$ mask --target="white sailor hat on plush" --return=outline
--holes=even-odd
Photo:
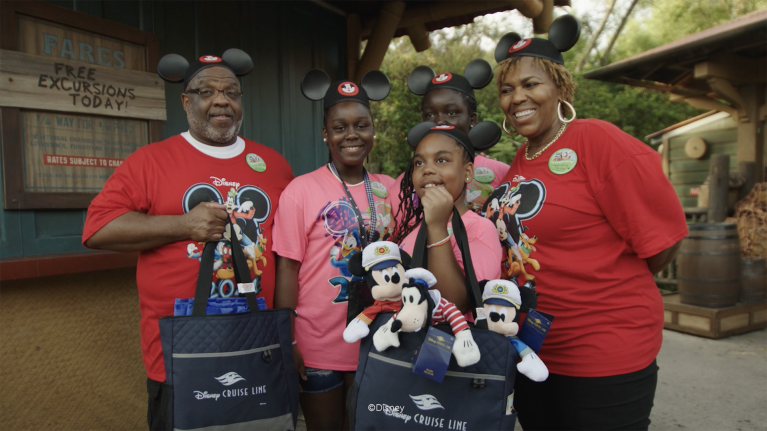
[[[366,271],[385,269],[402,263],[399,247],[395,243],[388,241],[379,241],[370,244],[362,250],[362,265]]]
[[[506,306],[510,304],[519,309],[521,305],[521,296],[517,284],[512,281],[498,279],[500,280],[490,280],[485,285],[482,298],[484,303]]]
[[[421,282],[429,288],[433,287],[437,281],[434,275],[429,271],[423,268],[413,268],[405,271],[405,278],[409,280],[412,279],[416,282]]]

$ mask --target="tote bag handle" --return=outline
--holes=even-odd
[[[464,269],[464,278],[466,290],[471,306],[471,311],[475,321],[475,326],[486,329],[487,324],[486,320],[477,320],[476,309],[482,305],[482,296],[473,266],[466,229],[457,210],[454,206],[452,216],[452,230],[462,257]],[[412,267],[422,267],[428,269],[427,232],[427,227],[424,219],[421,223],[415,242],[413,253]]]
[[[213,273],[214,253],[219,241],[212,241],[206,243],[201,259],[193,305],[192,316],[197,317],[201,317],[206,315],[207,301],[210,294],[210,285]],[[230,228],[232,244],[231,249],[233,260],[232,264],[234,269],[235,280],[237,284],[252,282],[246,260],[235,231],[235,225],[229,219],[227,222]],[[258,311],[258,308],[255,291],[244,293],[250,312],[254,313]]]

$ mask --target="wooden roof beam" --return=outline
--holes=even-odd
[[[720,53],[713,56],[710,60],[697,63],[694,67],[694,74],[696,79],[708,79],[714,77],[725,79],[729,81],[745,83],[758,83],[767,81],[767,68],[764,59],[758,60],[751,59],[730,53]]]
[[[683,101],[698,109],[722,111],[730,114],[733,119],[738,118],[738,110],[731,106],[722,103],[710,98],[701,96],[699,97],[687,97],[675,94],[671,94],[669,100],[672,102],[676,102]]]
[[[408,8],[408,12],[402,18],[395,30],[406,29],[412,26],[430,22],[443,20],[458,16],[491,13],[505,10],[516,9],[526,17],[533,18],[535,33],[547,33],[553,18],[554,0],[506,0],[504,1],[470,1],[430,2],[422,4],[414,3]],[[363,26],[361,33],[362,40],[368,38],[373,34],[373,30],[378,20]]]
[[[382,63],[389,45],[401,23],[406,4],[404,1],[386,2],[381,9],[376,20],[361,59],[357,65],[356,71],[354,75],[354,80],[358,83],[366,71],[379,69]]]
[[[746,103],[742,95],[738,91],[727,79],[716,77],[709,77],[707,81],[712,90],[713,90],[723,99],[731,104],[731,105],[738,110],[740,122],[749,122],[749,118],[746,109]]]

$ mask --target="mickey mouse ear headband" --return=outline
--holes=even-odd
[[[451,137],[467,150],[473,161],[476,151],[483,151],[493,147],[501,139],[501,129],[496,123],[489,121],[484,121],[477,124],[470,130],[468,135],[451,125],[438,125],[433,122],[423,122],[416,125],[408,132],[407,139],[409,145],[414,148],[428,135],[434,133],[442,134]]]
[[[408,78],[408,87],[411,92],[418,95],[423,95],[435,89],[444,88],[449,88],[458,91],[475,98],[474,89],[482,89],[489,84],[493,77],[492,65],[483,59],[477,59],[470,62],[464,69],[464,76],[444,72],[437,75],[429,66],[418,66],[411,72]]]
[[[495,61],[499,63],[509,58],[519,56],[529,56],[543,58],[559,64],[565,64],[561,53],[569,50],[576,44],[580,37],[581,25],[579,21],[571,15],[564,15],[554,20],[550,28],[548,40],[540,38],[523,39],[516,33],[509,33],[503,36],[498,43],[494,52]]]
[[[347,80],[331,84],[330,77],[322,69],[312,69],[303,76],[301,83],[301,90],[305,97],[314,101],[323,100],[323,110],[335,104],[346,101],[356,101],[369,107],[369,100],[378,101],[387,97],[391,88],[389,79],[384,73],[378,70],[372,70],[365,73],[362,78],[360,84]]]
[[[162,57],[157,66],[157,73],[164,80],[171,83],[184,83],[185,89],[190,82],[201,70],[211,67],[221,67],[231,70],[238,78],[246,75],[253,69],[253,62],[250,56],[240,49],[232,48],[224,52],[221,57],[210,55],[201,56],[190,65],[188,61],[183,57],[177,54],[168,54]]]

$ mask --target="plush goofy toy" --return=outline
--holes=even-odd
[[[507,280],[491,280],[482,282],[484,286],[482,299],[487,318],[488,329],[507,337],[517,351],[522,360],[517,365],[518,371],[534,381],[541,382],[546,380],[549,373],[547,368],[543,362],[530,347],[516,337],[519,329],[520,312],[527,312],[537,302],[534,289],[527,287],[519,288],[515,282]]]
[[[349,343],[353,343],[363,338],[369,334],[369,326],[373,319],[381,312],[395,312],[401,308],[401,291],[406,280],[405,271],[410,265],[411,257],[399,248],[395,243],[387,241],[378,241],[370,244],[359,253],[353,254],[348,263],[348,269],[354,276],[365,277],[375,303],[367,308],[349,323],[343,333],[344,340]]]
[[[409,281],[402,286],[402,307],[388,322],[380,327],[373,337],[374,346],[379,351],[383,351],[392,346],[398,347],[400,344],[397,332],[417,332],[422,328],[438,323],[449,323],[456,339],[452,352],[459,366],[465,367],[477,363],[480,359],[480,353],[464,317],[454,304],[442,298],[440,292],[436,290],[429,289],[436,284],[436,279],[432,273],[422,268],[414,268],[405,272],[405,278]]]

